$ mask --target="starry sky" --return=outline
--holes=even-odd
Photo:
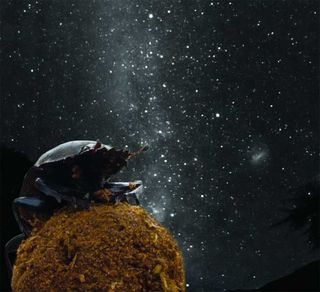
[[[141,200],[142,206],[148,210],[174,234],[184,255],[188,291],[221,291],[225,289],[254,288],[287,273],[317,257],[301,233],[292,231],[288,226],[270,227],[284,216],[282,209],[290,206],[290,192],[319,174],[319,22],[318,0],[261,0],[257,1],[151,0],[102,0],[14,1],[8,0],[1,3],[1,140],[5,145],[25,153],[34,161],[45,151],[63,142],[80,139],[99,140],[106,144],[134,150],[145,144],[150,145],[150,151],[130,162],[129,167],[114,177],[113,181],[142,179],[145,187]]]

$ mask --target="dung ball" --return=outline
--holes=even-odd
[[[93,205],[87,210],[64,209],[57,212],[39,228],[35,228],[29,237],[21,243],[17,252],[17,256],[13,271],[12,284],[13,291],[129,291],[185,291],[185,283],[183,263],[183,258],[176,242],[170,233],[147,212],[141,207],[129,205],[125,203],[120,203],[115,205]]]

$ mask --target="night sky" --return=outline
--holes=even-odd
[[[99,140],[117,148],[127,147],[132,151],[145,144],[150,144],[150,150],[129,163],[128,168],[111,179],[115,181],[142,179],[145,187],[140,203],[173,232],[184,254],[188,291],[219,291],[224,289],[253,288],[279,277],[319,257],[312,249],[306,237],[285,225],[276,227],[270,226],[283,218],[283,208],[289,208],[293,190],[319,175],[319,16],[318,1],[296,0],[227,1],[181,0],[169,1],[109,0],[19,1],[1,0],[1,139],[4,144],[26,154],[33,162],[44,152],[61,143],[72,140]]]

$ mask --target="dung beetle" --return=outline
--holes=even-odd
[[[127,161],[142,152],[147,150],[149,146],[145,146],[134,152],[130,152],[126,150],[118,150],[111,146],[103,144],[99,141],[81,140],[77,140],[61,144],[46,152],[41,156],[25,175],[20,192],[19,197],[14,200],[12,205],[13,213],[22,233],[11,239],[6,245],[5,252],[9,273],[11,276],[12,265],[9,258],[9,254],[15,252],[22,240],[30,235],[32,228],[30,221],[36,215],[44,218],[48,218],[52,215],[54,211],[70,203],[75,207],[88,208],[91,202],[101,202],[112,204],[123,201],[133,204],[139,205],[139,201],[137,195],[142,189],[142,181],[126,182],[109,182],[109,178],[127,165]]]

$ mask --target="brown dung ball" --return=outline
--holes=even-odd
[[[185,291],[183,260],[176,242],[167,230],[154,219],[141,207],[121,203],[114,205],[94,205],[88,210],[78,210],[64,209],[55,214],[39,228],[35,228],[29,238],[22,242],[17,253],[17,257],[13,272],[12,283],[13,291],[137,291]]]

